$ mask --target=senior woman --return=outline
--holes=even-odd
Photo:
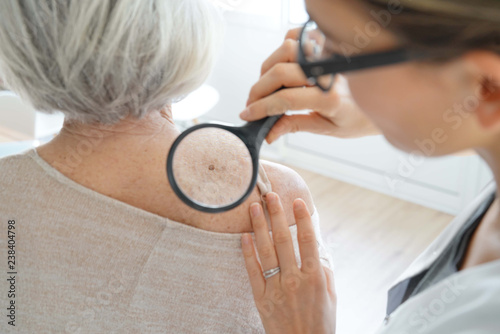
[[[43,333],[264,333],[252,295],[240,243],[241,234],[252,231],[248,205],[272,190],[285,199],[303,198],[311,213],[314,209],[307,187],[297,174],[279,165],[262,162],[260,182],[248,201],[235,210],[220,215],[209,215],[192,210],[176,198],[166,179],[165,160],[170,146],[179,133],[173,124],[170,103],[194,90],[205,80],[211,69],[221,33],[221,21],[216,9],[204,0],[89,0],[85,1],[55,0],[5,0],[0,3],[0,71],[6,86],[43,111],[61,110],[65,115],[64,127],[59,135],[46,145],[0,160],[0,215],[4,228],[0,253],[12,256],[11,281],[1,278],[1,305],[10,307],[0,325],[0,332]],[[318,237],[326,267],[330,259]],[[215,138],[207,138],[198,145],[210,145]],[[296,225],[290,224],[289,229],[296,238]],[[292,207],[284,207],[292,222]],[[318,224],[317,212],[312,219]]]

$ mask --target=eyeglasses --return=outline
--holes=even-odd
[[[306,76],[310,79],[322,90],[326,92],[330,90],[334,83],[336,74],[346,72],[382,66],[429,57],[426,53],[410,51],[402,48],[387,51],[348,57],[328,51],[328,41],[326,37],[319,29],[315,21],[309,20],[302,30],[299,41],[299,64]]]

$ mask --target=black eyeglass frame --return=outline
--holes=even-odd
[[[334,55],[330,58],[314,62],[309,62],[306,57],[304,51],[303,42],[306,28],[310,23],[315,21],[310,19],[304,26],[301,31],[299,39],[299,45],[298,62],[307,78],[313,80],[316,85],[326,93],[332,88],[334,81],[333,79],[328,87],[324,87],[318,82],[317,77],[329,74],[335,75],[335,74],[395,64],[408,61],[421,59],[430,57],[428,53],[412,51],[404,48],[397,48],[392,50],[366,54],[359,55],[348,58],[339,54]]]

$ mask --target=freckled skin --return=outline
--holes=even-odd
[[[246,192],[251,181],[252,173],[252,162],[246,147],[238,138],[224,131],[203,129],[186,138],[175,153],[174,174],[181,190],[189,197],[198,202],[213,205],[227,205],[241,198]],[[308,203],[312,213],[312,201],[307,187],[302,179],[294,172],[280,165],[265,162],[264,166],[272,185],[274,191],[281,195],[290,226],[294,223],[292,208],[293,199],[302,198]],[[254,189],[249,199],[244,203],[231,211],[215,215],[196,212],[186,221],[197,221],[205,219],[205,224],[211,229],[221,224],[225,231],[251,231],[251,227],[248,212],[249,205],[254,202],[260,202],[260,193],[258,189]],[[233,217],[238,216],[236,221]]]
[[[175,195],[166,177],[165,167],[166,157],[174,138],[157,138],[148,141],[146,151],[144,143],[138,140],[135,135],[124,139],[114,138],[102,142],[90,156],[85,157],[77,168],[70,171],[60,170],[63,174],[79,184],[112,198],[160,216],[181,223],[214,232],[236,233],[251,232],[252,228],[249,212],[250,204],[261,201],[260,192],[255,188],[245,202],[233,210],[218,214],[204,213],[191,208],[185,204]],[[310,193],[305,183],[298,174],[286,167],[272,163],[262,162],[274,189],[281,197],[290,226],[294,224],[292,205],[294,199],[303,197],[312,212],[313,207]],[[67,145],[77,146],[79,139],[57,137],[52,143],[39,147],[38,154],[52,165],[65,163],[65,156],[61,157]],[[217,156],[218,163],[204,163],[203,173],[216,173],[225,167],[224,162],[231,150],[221,150]],[[215,142],[202,138],[193,144],[195,148],[205,149]],[[228,180],[242,176],[234,172],[225,174]],[[216,167],[213,172],[207,168],[212,164]],[[186,159],[186,165],[190,164],[192,160]]]
[[[241,140],[229,132],[215,128],[205,128],[197,131],[184,138],[177,148],[174,156],[173,173],[179,187],[184,194],[195,202],[213,207],[220,207],[229,205],[234,203],[244,196],[250,186],[253,173],[252,160],[247,148]]]

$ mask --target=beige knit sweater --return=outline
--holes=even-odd
[[[217,233],[199,229],[161,217],[100,194],[70,180],[39,157],[35,149],[0,160],[0,252],[1,256],[0,277],[0,333],[265,333],[253,300],[241,250],[240,234]],[[331,266],[331,259],[319,234],[318,216],[316,212],[313,216],[319,239],[319,249],[325,265]],[[7,255],[13,247],[15,251],[13,268],[8,268]],[[296,249],[297,258],[300,264],[295,225],[290,227]],[[12,300],[15,307],[15,326],[9,325],[12,320]],[[8,235],[9,225],[15,234]]]

